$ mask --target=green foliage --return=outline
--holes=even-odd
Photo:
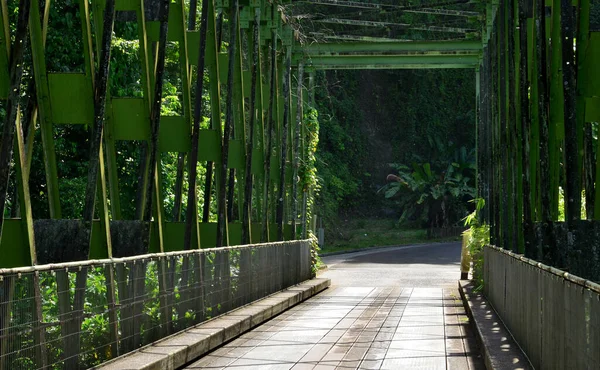
[[[358,84],[356,78],[345,78],[339,81],[339,85],[330,85],[325,74],[319,74],[317,80],[324,88],[316,91],[316,102],[319,113],[319,131],[320,135],[316,155],[316,165],[320,186],[320,191],[317,201],[319,215],[329,220],[335,220],[340,209],[359,206],[361,199],[357,195],[363,191],[362,177],[366,160],[367,152],[364,139],[360,129],[361,113],[355,101],[358,90]]]
[[[304,136],[304,160],[300,163],[298,171],[298,178],[300,190],[307,196],[307,205],[305,218],[309,224],[312,219],[314,210],[314,194],[318,194],[321,188],[317,176],[316,159],[316,155],[319,138],[319,131],[320,129],[318,117],[318,113],[314,108],[307,105],[304,110],[303,124]],[[313,274],[317,271],[322,264],[321,260],[318,254],[319,248],[317,239],[310,228],[307,228],[308,236],[312,242],[311,253]]]
[[[423,163],[413,162],[410,168],[406,165],[396,164],[390,164],[398,173],[395,181],[383,187],[386,198],[398,197],[398,205],[402,211],[399,224],[410,222],[425,223],[429,227],[448,227],[460,220],[466,211],[465,202],[475,196],[475,175],[474,150],[470,154],[464,146],[454,150],[453,154],[440,156],[447,159],[438,159],[432,163]]]
[[[467,237],[467,249],[473,261],[473,279],[476,284],[476,290],[482,289],[484,284],[483,277],[483,266],[484,262],[483,257],[483,246],[490,244],[490,230],[489,225],[480,223],[477,215],[478,215],[485,205],[485,201],[481,198],[478,198],[471,201],[476,204],[476,209],[465,218],[465,226],[469,226],[469,229],[464,232]]]
[[[304,158],[306,159],[300,163],[299,170],[299,184],[302,190],[306,191],[318,185],[317,180],[317,170],[315,166],[316,158],[316,153],[319,140],[319,128],[318,113],[314,108],[310,107],[305,112],[303,121],[305,133],[304,137],[305,153]]]
[[[311,269],[313,276],[317,274],[318,270],[323,266],[322,260],[319,254],[321,250],[319,246],[317,237],[313,234],[311,230],[307,233],[309,234],[309,238],[311,242]]]
[[[142,74],[141,63],[139,56],[139,40],[129,40],[115,36],[111,42],[111,47],[110,80],[109,91],[112,97],[142,97],[142,93],[141,78]]]
[[[456,241],[458,237],[448,237],[429,239],[428,234],[426,229],[416,229],[403,227],[399,226],[396,220],[387,218],[355,218],[341,221],[337,230],[337,234],[331,232],[327,233],[325,237],[326,245],[322,247],[322,252],[326,253],[364,249],[374,247],[408,245],[418,243],[428,243],[446,241]]]
[[[475,78],[471,70],[419,70],[351,71],[330,71],[317,73],[315,94],[316,108],[319,112],[320,134],[316,159],[320,188],[320,193],[316,199],[318,214],[325,219],[326,228],[336,227],[340,218],[361,217],[392,217],[399,218],[403,210],[397,205],[403,199],[413,197],[407,192],[400,192],[393,199],[383,197],[377,192],[385,183],[385,179],[389,171],[389,163],[429,163],[432,172],[436,177],[448,171],[448,167],[453,166],[451,180],[460,183],[466,178],[466,183],[470,186],[474,184],[473,159],[475,140]],[[453,209],[457,210],[452,222],[465,216],[466,210],[464,203],[470,198],[466,197]],[[452,186],[453,191],[459,190],[459,186]]]

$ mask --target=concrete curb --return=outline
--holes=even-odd
[[[291,287],[193,327],[177,333],[132,352],[116,358],[94,368],[106,370],[165,370],[177,369],[209,352],[217,347],[272,318],[282,312],[326,289],[330,284],[330,279],[312,279]]]
[[[481,293],[473,293],[474,287],[470,280],[459,280],[458,284],[461,297],[469,318],[473,321],[477,338],[483,353],[486,368],[490,370],[529,370],[533,369],[528,359],[505,326],[495,311]]]

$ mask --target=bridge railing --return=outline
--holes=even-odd
[[[538,262],[496,247],[484,247],[484,290],[487,298],[528,357],[535,368],[542,369],[586,369],[597,368],[600,363],[600,285]]]
[[[146,255],[11,269],[0,269],[0,370],[52,368],[77,369],[93,366],[166,336],[305,280],[311,277],[311,240],[295,241]]]

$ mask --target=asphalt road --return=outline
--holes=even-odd
[[[457,281],[460,277],[460,265],[461,243],[456,241],[451,243],[439,243],[389,248],[324,257],[323,262],[328,266],[327,270],[321,272],[318,277],[331,278],[332,286],[375,287],[399,286],[404,287],[425,287],[456,288]]]

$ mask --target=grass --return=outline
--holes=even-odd
[[[393,219],[352,219],[344,221],[331,230],[326,230],[325,241],[325,246],[321,248],[321,254],[325,254],[335,252],[350,251],[370,248],[375,247],[407,245],[421,243],[451,241],[460,241],[462,237],[456,237],[427,239],[427,229],[412,229],[402,228],[397,225],[397,220]]]

